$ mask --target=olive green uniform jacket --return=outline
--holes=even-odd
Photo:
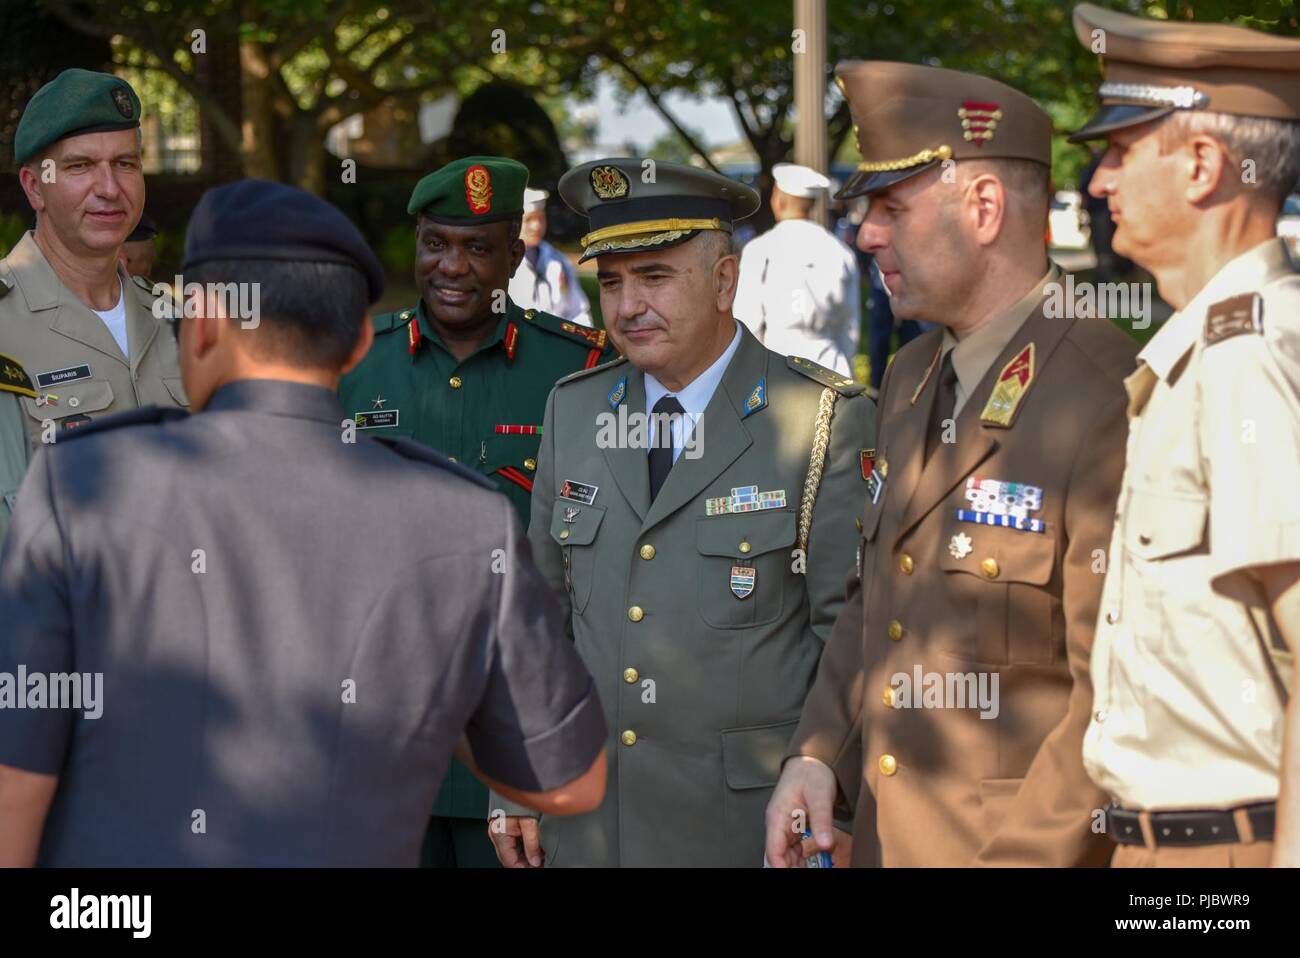
[[[645,375],[622,360],[569,378],[557,386],[548,401],[529,531],[535,562],[563,598],[579,653],[595,678],[608,726],[609,782],[603,806],[588,815],[540,820],[548,866],[761,866],[763,858],[764,811],[826,640],[843,603],[845,576],[853,566],[865,486],[861,456],[872,440],[875,408],[860,386],[806,360],[780,356],[742,328],[740,343],[696,429],[700,454],[692,459],[684,448],[652,503],[646,447],[612,446],[599,430],[613,417],[645,412]],[[733,508],[753,495],[783,492],[784,504],[741,512]],[[507,814],[531,814],[500,801]],[[813,467],[814,449],[820,446],[825,460]]]

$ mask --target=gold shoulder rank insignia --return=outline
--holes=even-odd
[[[1035,348],[1032,342],[1004,367],[981,414],[981,423],[1008,428],[1012,425],[1018,409],[1034,378]]]
[[[564,332],[582,339],[598,349],[604,349],[607,341],[607,332],[603,329],[598,330],[578,325],[564,320],[559,325]]]
[[[37,394],[29,377],[21,365],[14,359],[0,352],[0,391],[11,392],[31,398],[37,398]]]
[[[865,387],[851,379],[843,376],[819,364],[798,356],[787,356],[787,367],[825,386],[833,389],[841,395],[852,396],[861,393]]]
[[[1205,327],[1205,341],[1207,345],[1213,344],[1237,335],[1248,333],[1263,333],[1262,317],[1263,298],[1257,293],[1249,293],[1236,296],[1211,305],[1207,312]]]

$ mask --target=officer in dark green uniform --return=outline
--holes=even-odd
[[[604,331],[583,327],[537,310],[521,309],[507,298],[508,282],[525,254],[520,235],[527,167],[498,156],[460,159],[421,179],[413,192],[407,211],[417,216],[415,278],[421,301],[413,307],[376,317],[374,345],[361,364],[341,381],[340,397],[347,415],[367,434],[411,437],[492,478],[527,522],[544,411],[549,392],[559,378],[615,357]],[[422,859],[427,866],[497,866],[487,833],[488,793],[460,764],[453,762],[435,805]]]

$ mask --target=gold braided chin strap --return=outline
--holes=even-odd
[[[811,528],[813,511],[820,486],[830,439],[830,425],[838,395],[834,389],[827,387],[822,391],[814,427],[814,438],[810,460],[800,505],[798,521],[797,546],[806,556]]]
[[[920,164],[927,163],[937,160],[947,160],[952,158],[953,152],[951,148],[945,144],[935,149],[926,149],[910,156],[888,161],[863,161],[858,164],[858,170],[862,172],[882,172],[902,170]]]

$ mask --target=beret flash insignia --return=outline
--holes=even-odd
[[[492,189],[489,171],[482,165],[475,164],[467,169],[465,175],[465,185],[467,201],[472,213],[479,215],[489,212],[491,207]]]
[[[115,106],[120,114],[126,119],[132,119],[134,112],[134,106],[127,88],[119,86],[112,89],[111,96]]]

